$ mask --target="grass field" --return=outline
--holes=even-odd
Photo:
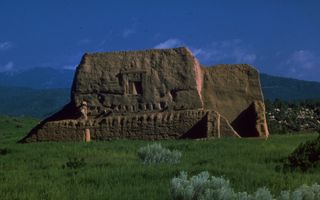
[[[76,142],[17,144],[16,141],[23,137],[37,122],[37,120],[24,118],[18,118],[0,117],[0,199],[60,199],[170,199],[169,192],[170,180],[181,171],[187,171],[191,176],[207,170],[213,176],[223,176],[231,181],[231,185],[238,191],[254,192],[258,187],[266,186],[276,195],[282,190],[295,188],[303,184],[311,184],[315,182],[320,182],[320,170],[306,173],[299,172],[289,173],[277,172],[276,167],[279,159],[288,155],[300,143],[315,138],[317,134],[279,135],[272,135],[268,141],[253,139],[235,139],[231,138],[216,140],[175,140],[158,141],[162,146],[172,149],[176,149],[182,152],[182,159],[180,163],[175,165],[144,165],[138,160],[137,151],[140,147],[153,143],[152,141],[120,140],[87,143]]]

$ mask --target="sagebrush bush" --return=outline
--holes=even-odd
[[[179,163],[182,155],[181,152],[180,152],[176,150],[171,151],[168,149],[162,147],[161,144],[159,144],[155,143],[157,144],[148,145],[144,147],[141,147],[138,151],[138,155],[144,164],[155,164],[164,163],[171,164],[175,164]]]
[[[235,198],[235,194],[233,190],[230,186],[229,181],[224,179],[221,177],[210,177],[208,172],[201,172],[199,175],[191,177],[189,181],[186,172],[181,172],[179,176],[172,179],[171,182],[171,187],[170,189],[172,198],[179,200],[193,200],[204,199],[202,200],[211,199],[224,199],[226,200]]]
[[[310,186],[304,185],[296,189],[292,194],[292,200],[320,200],[320,185],[316,183]]]
[[[171,183],[170,194],[172,199],[177,200],[320,200],[320,185],[314,184],[311,186],[304,185],[298,188],[291,193],[290,191],[281,191],[280,195],[276,199],[266,187],[258,188],[256,192],[252,194],[248,194],[247,192],[235,192],[233,188],[230,185],[229,181],[222,177],[218,177],[210,176],[208,172],[202,172],[199,174],[188,179],[188,176],[186,172],[180,172],[180,176],[172,178]]]
[[[315,168],[320,166],[320,136],[314,140],[309,141],[305,143],[301,144],[289,155],[287,159],[285,159],[284,168],[286,170],[290,170],[299,169],[303,171],[306,171],[310,169]]]

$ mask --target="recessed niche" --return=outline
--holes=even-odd
[[[135,95],[142,95],[143,93],[142,82],[140,81],[129,81],[130,91],[129,89],[130,94]]]

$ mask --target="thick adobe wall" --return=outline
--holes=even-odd
[[[24,139],[24,142],[47,141],[64,141],[69,140],[82,141],[84,137],[85,129],[89,129],[91,134],[91,139],[96,140],[105,140],[118,138],[139,139],[153,140],[164,139],[194,138],[202,138],[215,137],[217,138],[229,136],[234,136],[239,137],[229,124],[217,113],[213,111],[203,110],[183,110],[185,111],[162,112],[156,113],[140,114],[125,116],[121,115],[108,117],[85,121],[81,120],[66,120],[52,121],[45,123],[37,128],[30,136]],[[227,130],[222,132],[219,130]]]
[[[92,140],[105,140],[113,138],[147,139],[194,138],[212,137],[217,138],[229,136],[242,137],[267,137],[268,131],[265,119],[265,113],[258,72],[248,65],[220,65],[215,67],[203,68],[187,48],[177,48],[173,49],[121,52],[85,54],[78,67],[74,79],[71,94],[71,102],[60,111],[37,125],[21,142],[46,141],[77,140],[83,140],[85,130],[90,130]]]
[[[173,49],[136,51],[107,53],[85,54],[77,70],[72,89],[72,100],[78,107],[84,100],[88,103],[90,112],[89,116],[96,116],[105,112],[109,112],[115,114],[134,112],[142,112],[150,110],[156,110],[160,111],[169,110],[175,110],[198,109],[203,107],[197,85],[196,72],[194,68],[196,60],[187,48],[177,48]]]
[[[266,126],[264,102],[260,83],[259,74],[257,70],[249,65],[245,64],[228,64],[204,68],[203,67],[204,75],[202,94],[205,109],[211,109],[217,111],[228,120],[241,137],[266,137],[269,135],[267,125]]]

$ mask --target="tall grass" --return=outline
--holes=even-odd
[[[4,154],[0,154],[0,200],[13,199],[110,199],[170,199],[169,189],[172,177],[178,176],[180,171],[186,171],[191,176],[198,174],[202,171],[208,171],[211,175],[225,178],[230,180],[231,187],[237,192],[246,191],[252,194],[259,188],[265,186],[275,195],[279,195],[281,190],[292,190],[304,184],[312,185],[320,180],[320,175],[319,171],[283,173],[275,170],[279,160],[285,157],[302,142],[316,138],[314,134],[286,135],[271,135],[270,140],[244,139],[237,139],[229,138],[217,140],[198,141],[194,140],[170,140],[158,141],[165,148],[174,149],[183,153],[179,164],[171,165],[144,165],[139,159],[137,153],[138,149],[153,143],[149,141],[131,140],[116,140],[101,142],[84,143],[80,142],[73,142],[17,144],[16,141],[23,137],[38,121],[31,119],[15,119],[3,117],[0,120],[0,149],[6,149]]]

